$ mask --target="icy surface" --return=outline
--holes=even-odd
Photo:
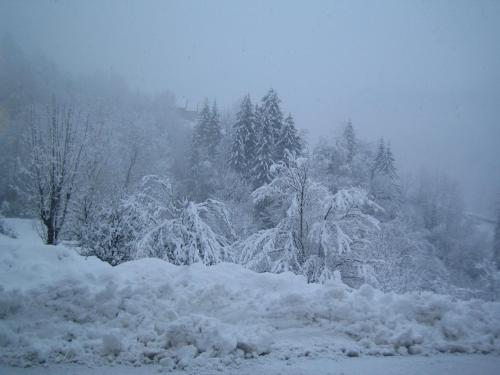
[[[92,257],[85,258],[78,255],[73,248],[43,246],[29,220],[9,220],[18,234],[17,240],[0,235],[0,364],[19,366],[49,365],[73,363],[100,366],[109,364],[128,365],[152,364],[163,369],[236,369],[250,358],[256,358],[253,365],[270,360],[281,362],[313,360],[332,362],[331,358],[449,353],[479,353],[500,354],[500,304],[480,301],[457,301],[450,297],[429,293],[385,294],[366,285],[355,291],[338,282],[331,282],[324,285],[306,283],[303,277],[290,274],[259,274],[234,264],[224,263],[209,267],[198,264],[190,266],[175,266],[158,259],[143,259],[112,267]]]

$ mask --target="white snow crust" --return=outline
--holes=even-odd
[[[235,264],[223,263],[208,267],[201,264],[176,266],[158,259],[143,259],[129,262],[113,267],[93,257],[81,257],[74,249],[63,246],[46,246],[42,244],[29,220],[9,219],[8,223],[19,233],[17,240],[0,235],[0,364],[12,366],[31,366],[75,363],[95,366],[152,364],[166,370],[228,367],[237,366],[249,358],[271,358],[278,361],[289,361],[294,358],[315,358],[383,356],[452,353],[500,354],[500,303],[475,300],[463,301],[431,293],[385,294],[367,285],[355,290],[335,280],[322,284],[307,284],[304,277],[289,273],[275,274],[254,272]]]

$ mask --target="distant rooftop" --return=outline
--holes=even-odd
[[[197,120],[198,116],[198,112],[195,110],[191,110],[184,107],[185,108],[179,107],[177,107],[177,112],[181,118],[182,118],[187,121],[193,122]]]

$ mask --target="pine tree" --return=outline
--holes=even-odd
[[[401,189],[398,183],[398,177],[395,165],[395,160],[391,150],[390,143],[385,144],[383,139],[381,139],[379,145],[377,153],[373,165],[371,175],[371,192],[376,199],[386,210],[386,216],[389,218],[394,218],[400,202]]]
[[[390,143],[387,143],[387,147],[385,144],[383,138],[381,138],[379,144],[378,149],[372,168],[371,174],[372,180],[376,174],[382,174],[388,176],[392,179],[397,179],[397,171],[395,165],[395,160],[391,148]]]
[[[354,158],[356,152],[357,144],[356,138],[353,126],[351,120],[349,120],[344,130],[343,136],[347,153],[347,164],[351,164]]]
[[[383,166],[385,162],[386,153],[384,140],[382,137],[379,142],[377,153],[372,166],[371,173],[371,178],[373,181],[373,179],[378,171],[379,172],[383,170]]]
[[[281,134],[276,146],[276,152],[278,160],[287,160],[289,154],[295,156],[301,155],[302,147],[302,140],[297,131],[293,118],[290,113],[285,119]]]
[[[215,102],[210,109],[207,99],[199,115],[198,121],[193,131],[191,148],[189,156],[189,178],[190,194],[191,198],[197,201],[205,200],[213,192],[213,178],[215,171],[213,166],[217,153],[217,148],[221,140],[222,136],[220,125],[219,116]]]
[[[210,112],[206,130],[206,137],[205,142],[209,159],[214,160],[217,153],[217,148],[219,145],[222,138],[222,132],[220,124],[220,116],[217,107],[216,102],[214,101]]]
[[[277,161],[281,161],[276,154],[276,145],[281,135],[283,124],[283,115],[281,110],[280,105],[281,100],[279,99],[275,90],[271,88],[266,95],[262,98],[260,122],[262,127],[270,127],[271,131],[271,138],[273,151],[273,155]]]
[[[204,150],[208,136],[207,132],[211,118],[211,111],[207,100],[205,100],[202,110],[200,112],[197,123],[193,130],[192,143],[192,148],[195,154],[200,157],[204,154]]]
[[[257,143],[257,138],[255,124],[255,120],[252,103],[249,94],[243,100],[240,106],[240,110],[237,114],[236,122],[233,126],[234,131],[230,159],[229,161],[231,166],[238,172],[243,174],[247,173],[249,168],[253,167]]]
[[[261,120],[265,115],[262,107],[256,106],[256,122],[259,127],[258,132],[258,143],[254,160],[254,163],[251,169],[251,179],[254,187],[258,187],[270,181],[271,177],[270,168],[273,163],[274,148],[273,135],[273,129],[270,122]]]
[[[220,125],[220,118],[215,101],[210,109],[210,107],[207,100],[205,102],[199,116],[198,121],[193,131],[192,145],[193,149],[193,154],[197,154],[202,160],[214,160],[217,152],[217,148],[222,138],[222,133]]]
[[[394,179],[395,179],[399,176],[397,176],[397,171],[395,165],[395,161],[391,148],[390,141],[387,145],[385,153],[384,167],[383,171],[389,176]]]

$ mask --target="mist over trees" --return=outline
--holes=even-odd
[[[1,42],[0,91],[0,201],[3,216],[36,217],[40,224],[40,233],[47,244],[71,243],[84,255],[94,255],[112,265],[143,257],[157,257],[179,265],[201,262],[208,266],[220,262],[237,262],[258,272],[292,272],[305,276],[309,282],[324,282],[337,278],[354,287],[367,283],[387,291],[429,290],[464,297],[497,298],[498,282],[495,271],[500,267],[500,215],[492,232],[490,224],[466,214],[459,186],[445,175],[437,172],[399,171],[388,133],[377,140],[364,140],[357,134],[355,121],[348,120],[336,135],[332,124],[332,137],[309,145],[291,113],[285,114],[277,90],[271,88],[258,99],[245,94],[233,100],[239,104],[235,113],[219,107],[215,98],[208,98],[197,110],[178,106],[172,93],[149,95],[132,92],[119,77],[106,75],[75,78],[59,70],[48,61],[27,55],[7,37]],[[0,218],[0,232],[8,232]]]

